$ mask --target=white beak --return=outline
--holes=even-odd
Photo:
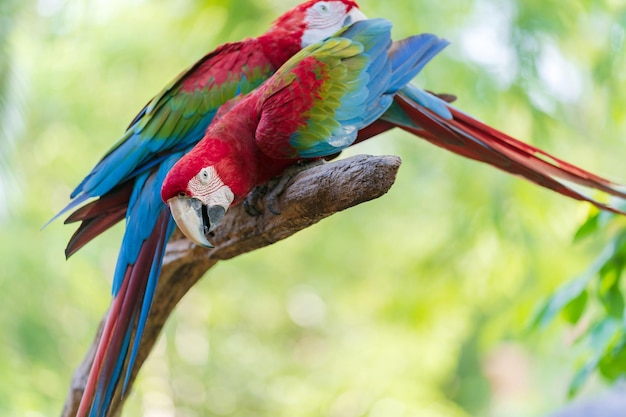
[[[219,222],[226,211],[224,207],[216,205],[209,207],[205,206],[199,199],[191,197],[182,196],[172,198],[167,202],[170,208],[173,217],[178,226],[185,236],[198,245],[209,248],[215,247],[207,240],[206,234],[213,230]]]

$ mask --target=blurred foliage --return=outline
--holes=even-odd
[[[581,275],[564,284],[545,301],[534,318],[533,327],[544,327],[559,316],[579,329],[578,343],[582,346],[578,371],[571,382],[569,391],[571,395],[576,394],[594,371],[599,371],[601,375],[611,381],[620,380],[626,373],[626,329],[624,313],[625,306],[622,277],[626,263],[626,220],[621,216],[593,210],[585,223],[581,226],[576,235],[577,240],[592,235],[603,234],[608,242],[605,247],[589,268]]]
[[[396,184],[386,196],[337,215],[279,244],[216,266],[189,294],[167,325],[164,335],[141,373],[123,414],[129,416],[328,416],[333,417],[542,416],[564,404],[577,358],[589,354],[582,371],[598,368],[611,379],[624,368],[620,267],[624,258],[622,219],[590,221],[584,229],[587,238],[571,241],[588,208],[472,161],[466,161],[399,132],[392,132],[348,152],[400,154],[404,161]],[[42,232],[39,228],[67,202],[70,191],[117,138],[137,110],[174,75],[220,43],[258,34],[294,1],[104,0],[0,0],[0,68],[11,67],[10,89],[0,82],[0,95],[15,129],[10,130],[11,152],[1,140],[1,153],[11,172],[0,171],[11,192],[1,196],[8,214],[0,216],[1,304],[0,319],[0,415],[46,417],[60,412],[73,370],[81,360],[110,301],[109,289],[122,227],[114,228],[65,263],[62,250],[73,229],[56,222]],[[624,180],[623,137],[626,132],[624,35],[626,8],[616,0],[492,0],[398,1],[394,3],[362,1],[364,13],[393,20],[395,36],[431,31],[453,42],[416,80],[430,90],[458,94],[457,106],[494,126],[592,170]],[[525,332],[538,300],[587,267],[606,244],[610,249],[588,274],[552,298],[538,322],[546,322],[564,308],[574,327],[549,326],[542,332]],[[580,395],[592,395],[603,387],[593,376]],[[582,333],[589,344],[573,343]]]
[[[15,192],[15,188],[11,189],[12,179],[11,158],[14,153],[14,139],[18,136],[22,126],[22,118],[19,110],[21,105],[19,92],[17,87],[19,80],[10,60],[11,50],[9,43],[9,36],[13,27],[13,17],[18,11],[18,2],[13,0],[0,1],[0,201],[6,200],[11,192]],[[7,208],[5,204],[0,209],[0,217],[6,214]]]

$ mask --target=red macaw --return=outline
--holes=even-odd
[[[258,89],[223,106],[201,141],[175,164],[166,177],[161,192],[163,201],[167,202],[180,229],[193,241],[200,245],[212,247],[205,235],[214,229],[230,206],[241,202],[257,186],[278,175],[297,160],[318,158],[334,154],[351,145],[356,140],[359,130],[371,124],[387,111],[399,89],[403,88],[448,42],[426,33],[391,44],[391,23],[382,19],[371,19],[357,22],[324,41],[307,47],[295,55]]]
[[[223,45],[205,56],[169,84],[139,112],[118,142],[100,161],[71,194],[72,201],[55,218],[93,198],[98,198],[73,212],[65,222],[82,222],[66,248],[66,256],[70,256],[95,237],[126,217],[126,227],[120,250],[113,281],[113,299],[77,416],[103,416],[107,414],[109,405],[121,376],[125,375],[121,393],[125,392],[160,273],[165,246],[175,227],[168,206],[161,203],[159,191],[165,175],[179,158],[199,141],[218,110],[227,100],[255,89],[288,59],[305,46],[328,37],[346,25],[365,18],[353,0],[310,0],[285,13],[261,36]]]
[[[356,83],[346,75],[351,59],[342,60],[318,45],[312,45],[296,55],[261,87],[233,104],[224,107],[201,141],[191,151],[178,161],[166,176],[161,193],[163,201],[168,204],[180,229],[199,246],[212,247],[205,235],[214,229],[230,205],[238,204],[256,186],[279,174],[295,161],[332,155],[353,144],[395,127],[399,127],[463,156],[487,163],[572,198],[589,202],[602,209],[624,214],[617,206],[598,201],[578,188],[584,187],[594,189],[622,198],[626,197],[625,188],[561,160],[496,130],[456,109],[440,97],[408,84],[410,77],[393,89],[370,89],[362,83]],[[389,56],[393,68],[399,65],[413,67],[413,61],[402,62],[395,54],[402,44],[398,43],[391,48]],[[431,55],[419,62],[419,69],[446,44],[438,43],[440,47],[429,49]],[[372,90],[383,95],[375,107],[370,104]],[[332,38],[321,45],[345,42],[340,38]],[[367,43],[359,37],[352,37],[352,44]],[[356,22],[353,27],[368,25],[368,21]],[[352,28],[339,37],[351,34]],[[357,84],[361,89],[353,91]]]

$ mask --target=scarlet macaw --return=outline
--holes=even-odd
[[[618,185],[574,166],[485,125],[453,107],[439,97],[407,84],[416,72],[394,73],[392,89],[380,88],[380,84],[357,83],[349,77],[350,59],[340,60],[323,46],[339,44],[342,38],[332,38],[320,45],[312,45],[297,54],[259,88],[246,96],[235,99],[236,103],[224,106],[202,140],[187,154],[178,161],[166,176],[161,193],[164,202],[168,204],[181,231],[199,246],[212,247],[206,236],[217,224],[229,207],[242,201],[255,186],[265,182],[298,160],[323,157],[335,154],[348,146],[394,127],[399,127],[463,156],[485,162],[570,197],[590,202],[602,209],[623,213],[617,207],[597,201],[570,184],[596,189],[624,198],[626,194]],[[424,51],[426,57],[415,66],[413,61],[400,59],[397,54],[406,46],[404,41],[393,45],[389,52],[392,67],[421,68],[448,43],[440,40]],[[370,21],[360,21],[338,36],[351,36],[352,45],[364,40],[352,32],[359,28],[369,28]],[[372,94],[382,94],[376,106],[371,104]],[[369,74],[373,71],[366,66],[362,71]],[[406,59],[409,55],[399,53]]]
[[[70,256],[95,237],[126,217],[126,227],[117,262],[112,289],[113,299],[77,416],[104,416],[120,379],[124,373],[123,395],[131,373],[160,272],[165,245],[175,227],[168,206],[161,203],[159,191],[165,175],[181,156],[200,140],[218,110],[227,100],[255,89],[288,59],[305,46],[328,37],[346,25],[365,18],[353,0],[310,0],[285,13],[261,36],[223,45],[205,56],[169,84],[138,113],[122,137],[100,161],[70,195],[72,200],[55,218],[93,198],[98,198],[73,212],[65,222],[82,222],[66,248],[66,256]]]

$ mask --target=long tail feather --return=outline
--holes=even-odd
[[[395,103],[380,121],[370,126],[360,134],[360,141],[395,126],[421,137],[438,146],[468,158],[489,164],[506,172],[523,177],[532,182],[571,198],[588,202],[604,210],[625,214],[622,210],[612,205],[599,201],[587,192],[597,190],[615,197],[626,198],[626,188],[562,160],[542,150],[527,144],[490,127],[455,108],[431,94],[422,91],[419,97],[415,95],[416,88],[412,86],[408,89],[403,89],[395,98]]]
[[[135,265],[132,266],[128,279],[128,289],[125,295],[112,338],[109,343],[108,353],[104,363],[91,415],[99,417],[105,414],[118,383],[120,375],[127,359],[126,351],[135,324],[140,301],[143,297],[149,274],[146,272],[150,270],[152,262],[151,255],[154,249],[154,242],[146,242],[142,249]]]
[[[114,395],[125,396],[137,357],[141,340],[160,274],[166,244],[175,227],[169,208],[161,200],[158,191],[165,175],[181,154],[174,154],[159,167],[136,178],[131,187],[123,186],[116,190],[117,195],[95,201],[92,206],[81,209],[72,216],[71,221],[83,221],[89,232],[90,222],[107,225],[107,218],[115,218],[122,207],[126,211],[127,219],[141,219],[141,222],[127,222],[113,282],[113,301],[82,400],[79,417],[105,417]]]
[[[161,213],[155,229],[153,235],[157,236],[153,243],[153,247],[150,249],[153,257],[149,274],[150,278],[147,283],[144,293],[143,299],[138,317],[137,328],[128,365],[129,370],[126,374],[122,391],[123,394],[128,386],[130,376],[136,360],[138,351],[150,310],[161,270],[161,263],[164,256],[166,244],[173,232],[175,224],[171,216],[169,207],[165,206]]]
[[[169,208],[165,207],[161,212],[151,235],[144,243],[134,264],[127,267],[119,289],[113,301],[94,360],[79,409],[78,417],[96,417],[105,416],[112,399],[119,387],[119,383],[123,375],[124,383],[119,394],[123,396],[128,388],[129,378],[135,362],[138,349],[152,301],[161,267],[161,263],[166,242],[173,230],[174,224],[170,215]]]
[[[112,335],[118,321],[122,304],[126,296],[129,280],[125,279],[117,297],[113,301],[109,310],[105,324],[88,377],[76,417],[86,417],[92,404],[103,363],[108,352]],[[126,274],[129,275],[131,271],[130,267]]]

